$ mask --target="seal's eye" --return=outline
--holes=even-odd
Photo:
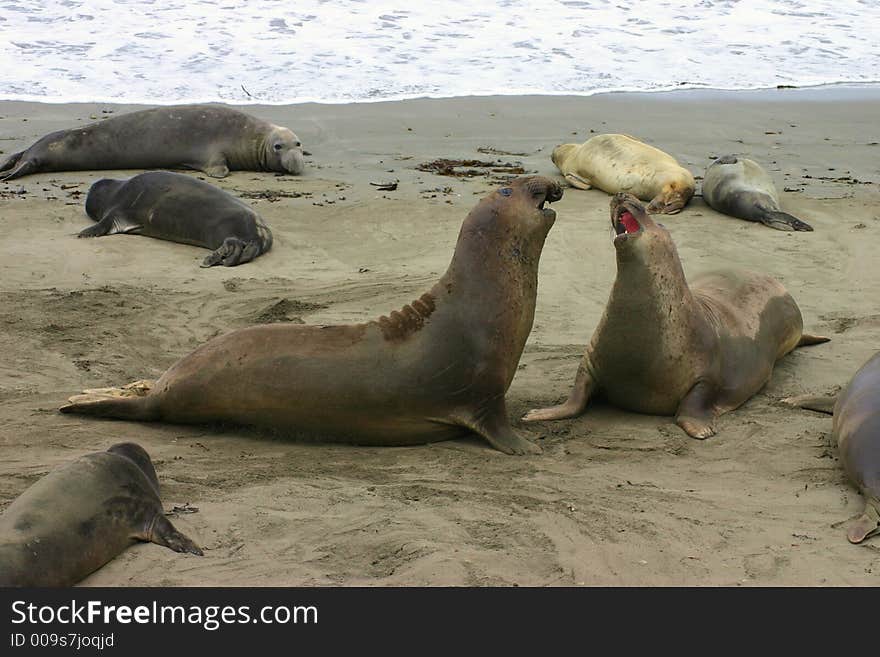
[[[301,147],[302,145],[300,141],[296,141],[294,145],[296,147]]]
[[[513,191],[512,188],[503,188],[498,191],[504,196],[511,196]]]
[[[275,151],[279,151],[282,150],[282,144],[278,143],[276,143],[273,147]]]

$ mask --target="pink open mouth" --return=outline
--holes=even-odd
[[[622,226],[623,230],[621,230],[619,226],[617,231],[619,235],[624,229],[626,233],[632,233],[637,232],[641,229],[639,223],[629,211],[624,211],[619,218],[619,222]]]

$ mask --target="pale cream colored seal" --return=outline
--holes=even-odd
[[[644,201],[650,202],[647,209],[651,213],[674,214],[680,212],[694,194],[695,182],[693,175],[668,154],[628,135],[616,134],[602,134],[591,138],[582,144],[564,144],[556,147],[552,154],[552,161],[573,187],[581,189],[597,188],[610,194],[627,192]]]

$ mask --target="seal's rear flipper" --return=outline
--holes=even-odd
[[[807,346],[825,343],[831,340],[831,338],[824,336],[819,336],[803,333],[796,347]]]
[[[83,394],[73,396],[68,399],[69,403],[59,408],[60,412],[109,417],[124,419],[146,421],[158,419],[158,415],[155,409],[154,399],[149,398],[148,394],[153,385],[152,381],[141,380],[120,388],[86,389]]]
[[[0,172],[7,172],[5,173],[0,173],[0,181],[6,181],[18,178],[36,171],[36,167],[32,160],[26,159],[22,161],[22,157],[26,151],[23,151],[12,155],[4,161],[0,167]]]
[[[166,517],[159,512],[156,515],[148,531],[147,535],[137,537],[146,541],[154,543],[161,546],[167,547],[177,552],[194,554],[199,556],[203,556],[203,552],[190,538],[178,531]]]
[[[204,268],[219,265],[227,266],[228,267],[246,263],[251,261],[263,252],[260,244],[257,240],[245,241],[233,237],[225,239],[222,245],[203,260],[200,266]]]
[[[564,175],[569,184],[577,189],[588,190],[592,188],[591,182],[587,179],[573,173],[568,173]]]
[[[789,231],[813,231],[813,227],[789,214],[778,211],[768,211],[763,212],[760,218],[761,223],[778,230]]]
[[[848,528],[847,537],[850,542],[856,544],[874,535],[880,534],[880,515],[875,507],[869,502],[863,514]]]
[[[837,395],[814,396],[812,395],[800,395],[787,398],[781,400],[781,403],[789,406],[811,410],[828,414],[833,414],[833,410],[837,400]]]

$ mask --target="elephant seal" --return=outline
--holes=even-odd
[[[225,177],[230,170],[271,171],[300,175],[304,167],[302,144],[292,131],[223,105],[185,105],[161,107],[125,114],[80,127],[50,133],[25,150],[12,155],[0,164],[0,181],[15,179],[29,174],[44,172],[112,169],[185,168],[200,170],[212,177]]]
[[[667,230],[650,218],[642,204],[633,195],[619,194],[611,201],[611,216],[617,259],[617,275],[603,316],[582,359],[569,399],[559,406],[530,411],[523,420],[551,420],[575,417],[583,412],[592,393],[601,391],[613,405],[632,411],[660,415],[675,415],[677,424],[692,437],[703,439],[715,434],[715,417],[740,406],[768,382],[775,362],[797,346],[825,342],[828,338],[802,334],[803,320],[797,304],[778,281],[766,275],[740,270],[710,272],[687,282],[674,244]]]
[[[850,542],[859,543],[869,537],[880,534],[880,351],[859,368],[840,396],[820,397],[802,396],[789,398],[783,401],[788,404],[833,414],[832,436],[836,440],[840,456],[847,475],[864,496],[866,504],[863,514],[848,528],[847,537]]]
[[[727,155],[717,159],[707,168],[702,185],[702,195],[707,204],[718,212],[749,221],[759,222],[777,230],[796,231],[813,231],[811,226],[791,215],[780,211],[778,194],[771,178],[763,168],[752,160],[732,155]]]
[[[146,172],[127,180],[103,179],[96,182],[90,188],[85,205],[87,215],[97,223],[80,232],[78,237],[94,237],[119,233],[133,233],[212,249],[213,253],[206,257],[201,266],[208,267],[215,265],[233,266],[251,261],[271,248],[273,238],[269,228],[252,208],[224,191],[188,175],[166,172]]]
[[[554,149],[551,159],[572,186],[581,189],[597,188],[610,194],[627,192],[644,201],[649,201],[648,213],[674,214],[680,212],[694,194],[695,182],[693,175],[668,154],[630,136],[621,134],[601,134],[593,137],[582,144],[563,144]]]
[[[480,201],[464,220],[449,268],[436,285],[410,304],[375,321],[356,325],[316,326],[260,325],[237,330],[211,340],[173,365],[154,383],[141,381],[132,389],[105,389],[74,396],[60,411],[135,420],[189,423],[225,422],[266,427],[294,436],[324,438],[369,445],[413,445],[476,434],[507,454],[539,453],[541,448],[515,433],[508,421],[504,396],[512,380],[534,318],[539,258],[546,237],[555,220],[555,212],[544,204],[562,198],[561,186],[547,177],[521,177]]]
[[[44,476],[16,498],[0,517],[0,586],[41,586],[70,587],[110,561],[136,541],[145,541],[168,547],[175,551],[202,555],[201,550],[187,537],[175,529],[164,513],[159,496],[159,487],[154,467],[146,450],[134,443],[118,443],[106,451],[86,455]]]

